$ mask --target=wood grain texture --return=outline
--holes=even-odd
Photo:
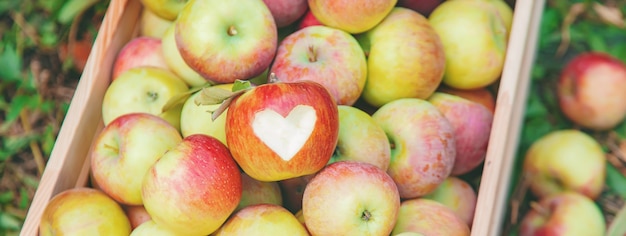
[[[139,18],[141,7],[139,0],[111,0],[83,73],[78,84],[70,106],[45,169],[21,231],[20,236],[34,236],[38,234],[39,221],[49,200],[59,192],[75,187],[77,183],[85,184],[85,169],[88,153],[93,138],[102,128],[101,105],[105,90],[110,82],[110,76],[113,63],[118,51],[132,38]]]

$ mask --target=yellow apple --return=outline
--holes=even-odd
[[[213,120],[211,111],[216,110],[221,104],[209,105],[200,105],[195,103],[196,98],[202,95],[203,92],[208,90],[200,90],[189,97],[183,105],[181,113],[181,132],[184,137],[194,134],[205,134],[216,138],[224,144],[226,145],[226,139],[225,128],[227,107],[224,113],[217,117],[217,119]],[[233,84],[225,84],[215,85],[214,87],[231,91]]]
[[[186,4],[188,0],[141,0],[141,2],[145,8],[149,9],[157,15],[167,20],[175,20],[182,9]]]
[[[162,49],[165,62],[169,67],[171,71],[177,75],[183,80],[191,87],[200,86],[207,83],[207,80],[202,76],[191,68],[183,59],[178,49],[174,36],[174,24],[172,24],[167,28],[162,37]]]
[[[291,212],[279,205],[269,204],[262,203],[248,206],[234,213],[217,231],[213,233],[213,236],[228,235],[278,235],[301,236],[305,236],[309,235],[306,229]]]
[[[173,22],[173,21],[165,19],[157,15],[152,11],[147,8],[143,8],[141,14],[139,23],[140,25],[140,35],[145,36],[158,38],[162,38],[165,32]]]

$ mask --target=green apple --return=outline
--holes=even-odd
[[[367,54],[367,78],[362,97],[366,102],[376,107],[400,98],[415,98],[426,99],[440,86],[446,65],[444,50],[441,40],[426,18],[415,11],[405,8],[395,7],[382,22],[372,29],[356,37]]]
[[[143,205],[141,193],[143,178],[154,163],[165,153],[170,149],[178,145],[183,140],[177,129],[160,117],[146,113],[130,113],[118,117],[108,124],[98,135],[94,141],[90,158],[90,168],[92,176],[98,187],[118,202],[128,205]]]
[[[530,147],[525,155],[522,169],[524,176],[526,176],[530,182],[530,189],[534,195],[540,198],[550,195],[565,191],[572,191],[580,193],[592,199],[596,199],[601,193],[604,186],[606,174],[606,159],[605,154],[601,146],[596,140],[586,133],[579,130],[569,129],[555,130],[537,139]]]
[[[164,59],[170,70],[180,77],[181,79],[185,81],[188,86],[192,87],[196,87],[201,86],[209,82],[207,80],[191,68],[183,59],[178,49],[174,36],[174,24],[171,24],[166,30],[163,35],[161,40],[162,42],[162,52]]]
[[[469,226],[449,208],[441,203],[433,200],[421,198],[413,198],[415,199],[404,200],[401,204],[398,215],[397,223],[396,223],[391,235],[394,235],[405,232],[413,232],[425,235],[465,236],[470,236],[470,231]]]
[[[445,51],[446,65],[443,83],[451,87],[461,89],[474,89],[488,86],[496,81],[500,76],[502,72],[506,54],[508,33],[505,21],[500,15],[497,7],[487,1],[469,0],[454,0],[442,2],[429,16],[429,22],[441,39]]]
[[[432,104],[428,101],[416,98],[405,98],[392,101],[379,108],[371,117],[382,127],[388,137],[391,147],[391,153],[390,164],[387,171],[397,184],[401,198],[406,199],[423,196],[435,190],[451,173],[456,157],[456,142],[454,134],[454,128],[445,116]]]
[[[391,177],[383,170],[369,163],[354,161],[340,161],[328,165],[312,178],[305,189],[302,201],[302,211],[306,227],[312,235],[389,235],[395,225],[400,205],[400,197],[396,185]]]
[[[278,235],[301,236],[307,236],[309,235],[306,229],[291,212],[279,205],[263,203],[248,206],[236,212],[221,226],[219,230],[212,234],[213,236],[230,235]]]
[[[362,161],[372,164],[386,171],[390,162],[391,148],[386,134],[383,129],[379,126],[369,114],[355,107],[343,105],[338,105],[339,117],[339,133],[337,146],[328,164],[335,162],[345,160]]]
[[[368,0],[366,4],[357,0],[343,0],[339,1],[335,0],[308,0],[309,8],[313,15],[324,25],[343,30],[349,33],[354,34],[361,33],[372,28],[381,22],[389,13],[396,4],[398,0]]]
[[[121,206],[117,202],[101,191],[90,188],[81,187],[65,190],[56,195],[47,203],[41,217],[39,227],[39,234],[42,236],[65,235],[93,235],[128,236],[131,231],[131,225]]]
[[[205,78],[216,83],[232,83],[236,80],[245,80],[261,74],[270,65],[276,53],[277,43],[277,28],[271,12],[262,0],[232,1],[210,0],[190,0],[180,13],[175,23],[175,38],[180,54],[187,64]]]
[[[530,211],[525,214],[522,219],[519,226],[519,236],[545,235],[560,235],[577,236],[600,235],[605,235],[606,229],[606,223],[603,213],[593,200],[584,195],[575,192],[567,191],[540,198],[539,202],[532,206]]]
[[[205,134],[216,138],[226,145],[225,122],[226,124],[226,113],[228,109],[214,120],[212,118],[212,111],[214,111],[222,104],[206,105],[196,104],[195,99],[203,93],[210,90],[201,90],[191,95],[184,103],[181,112],[181,119],[180,124],[183,137],[189,136],[193,134]],[[233,83],[225,84],[214,85],[214,87],[230,91],[232,89]]]
[[[176,19],[179,13],[183,8],[188,1],[189,0],[141,0],[142,5],[151,11],[156,15],[167,20],[172,21]]]
[[[104,124],[107,125],[116,118],[124,114],[142,112],[159,116],[167,121],[178,130],[180,130],[180,115],[182,108],[182,104],[176,106],[166,111],[162,111],[164,107],[171,98],[187,91],[188,87],[180,78],[168,70],[154,67],[143,66],[129,69],[118,76],[106,89],[102,104],[102,116]]]
[[[253,205],[264,203],[282,206],[283,203],[281,190],[278,182],[273,181],[269,182],[265,181],[260,181],[252,178],[244,172],[242,175],[242,196],[240,201],[235,211],[240,210],[248,206]]]
[[[353,36],[341,30],[325,26],[311,26],[299,30],[287,36],[280,44],[274,61],[269,72],[275,74],[278,81],[288,82],[310,80],[322,84],[330,93],[338,105],[353,105],[360,96],[367,79],[367,65],[363,50]]]

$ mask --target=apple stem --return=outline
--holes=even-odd
[[[271,72],[268,79],[268,83],[273,83],[278,82],[278,79],[275,73],[273,72]]]
[[[369,211],[365,210],[362,214],[361,218],[363,219],[361,220],[368,221],[371,219],[371,213]]]
[[[104,144],[104,147],[107,148],[114,150],[115,153],[118,153],[119,151],[119,149],[115,146],[107,144]]]
[[[317,57],[315,47],[312,45],[311,45],[307,48],[309,49],[308,52],[308,58],[309,62],[315,62],[317,61]]]
[[[231,25],[228,29],[229,30],[227,32],[229,36],[233,36],[237,34],[238,32],[235,27]]]

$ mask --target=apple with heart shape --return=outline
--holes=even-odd
[[[323,24],[317,20],[310,10],[307,10],[307,11],[304,15],[300,21],[298,25],[298,29],[301,29],[310,26],[319,25],[323,25]]]
[[[244,172],[242,175],[242,196],[240,201],[238,205],[235,210],[236,211],[240,210],[248,206],[253,205],[265,203],[266,204],[270,204],[282,206],[283,203],[281,190],[278,182],[273,181],[271,182],[260,181],[250,177]]]
[[[149,214],[142,205],[124,205],[122,206],[128,218],[131,225],[131,229],[135,229],[140,225],[148,221],[151,221],[151,218]]]
[[[282,206],[284,207],[294,214],[302,209],[302,199],[306,186],[315,174],[316,173],[308,175],[278,181],[281,190],[283,202]]]
[[[529,188],[534,195],[541,198],[561,192],[566,191],[572,191],[580,193],[592,199],[599,197],[603,189],[606,176],[606,159],[605,154],[600,143],[588,134],[576,129],[564,129],[551,131],[533,142],[524,157],[522,169],[523,175],[526,176],[530,184]]]
[[[112,74],[112,80],[114,80],[123,72],[131,68],[143,66],[151,66],[169,70],[169,67],[165,61],[161,49],[162,43],[160,38],[143,36],[134,38],[123,47],[117,55],[113,65]]]
[[[226,113],[223,113],[214,120],[212,118],[212,111],[216,111],[221,104],[205,105],[196,103],[196,99],[204,92],[210,90],[201,90],[194,93],[184,102],[181,112],[181,119],[180,123],[181,127],[181,133],[184,138],[193,134],[205,134],[216,138],[226,145],[226,136],[225,131]],[[231,91],[233,86],[233,83],[221,84],[212,86],[212,87]]]
[[[215,138],[202,134],[196,134],[187,137],[178,145],[167,152],[150,168],[143,181],[142,192],[144,207],[157,224],[169,230],[182,235],[207,235],[212,233],[220,227],[234,211],[241,199],[242,193],[242,185],[241,174],[227,147]]]
[[[593,51],[579,54],[572,59],[562,68],[557,85],[557,94],[560,108],[568,119],[577,124],[590,129],[599,131],[604,130],[609,130],[623,122],[626,116],[626,76],[626,64],[622,61],[610,54]]]
[[[367,64],[363,50],[353,36],[341,30],[325,26],[311,26],[299,30],[287,36],[278,47],[275,59],[269,73],[274,73],[278,81],[289,82],[309,80],[322,84],[330,93],[338,105],[353,105],[360,96],[367,79]]]
[[[358,1],[342,0],[308,0],[309,8],[314,16],[324,25],[342,30],[351,34],[356,34],[364,32],[372,28],[383,20],[389,13],[396,4],[398,0],[369,0],[366,5]]]
[[[384,171],[369,163],[354,161],[340,161],[328,165],[317,173],[308,184],[305,189],[302,202],[302,212],[307,229],[314,235],[390,235],[398,217],[400,203],[400,196],[394,180]]]
[[[141,14],[139,21],[139,35],[142,36],[153,37],[158,38],[162,38],[165,32],[173,23],[173,21],[168,20],[161,17],[157,15],[153,12],[147,8],[143,8]]]
[[[160,68],[143,66],[129,69],[118,76],[106,89],[102,103],[102,116],[104,125],[108,125],[114,119],[122,115],[130,113],[138,113],[143,112],[159,116],[167,121],[178,130],[180,130],[180,116],[182,104],[173,107],[164,112],[164,107],[171,98],[187,91],[188,87],[181,79],[170,71]]]
[[[397,5],[397,6],[402,7],[404,7],[415,11],[425,16],[427,16],[440,4],[445,0],[398,0]]]
[[[268,235],[279,235],[308,236],[309,234],[306,229],[291,212],[279,205],[263,203],[264,204],[256,204],[248,206],[234,213],[212,236],[229,235],[257,235],[261,234]]]
[[[606,229],[606,223],[603,213],[596,203],[586,196],[575,192],[567,191],[540,198],[538,202],[531,203],[531,209],[523,217],[519,226],[519,236],[545,235],[605,235]]]
[[[193,87],[199,87],[210,82],[197,72],[190,67],[183,59],[178,49],[177,44],[175,39],[174,30],[175,25],[173,24],[166,29],[161,39],[162,43],[162,53],[164,57],[165,61],[172,72],[179,76],[188,86]]]
[[[445,116],[432,104],[428,101],[416,98],[405,98],[395,100],[384,105],[371,116],[382,128],[388,136],[391,147],[391,158],[387,172],[394,180],[398,187],[400,195],[404,200],[423,196],[435,190],[451,173],[457,155],[454,128]]]
[[[493,113],[481,104],[453,95],[440,92],[436,92],[427,99],[432,104],[445,116],[454,128],[454,132],[456,147],[456,153],[455,162],[451,174],[458,176],[469,172],[477,168],[485,160],[493,119]]]
[[[425,235],[467,236],[470,236],[470,230],[468,225],[449,208],[443,204],[430,199],[418,198],[404,200],[399,208],[398,218],[391,235],[395,235],[404,232],[413,232]]]
[[[442,42],[446,59],[443,83],[451,87],[459,89],[473,89],[485,87],[499,79],[503,69],[508,42],[508,32],[505,20],[501,17],[497,7],[488,1],[463,0],[459,1],[443,1],[429,16],[429,22],[439,36]]]
[[[477,193],[466,181],[458,177],[450,176],[445,180],[432,192],[422,197],[422,198],[436,201],[450,208],[462,220],[471,228],[473,222],[477,201]]]
[[[295,22],[299,19],[307,12],[308,8],[308,4],[307,0],[263,0],[263,1],[269,9],[271,13],[278,28],[284,27],[290,25]]]
[[[495,112],[496,101],[493,93],[486,88],[485,87],[476,89],[465,90],[452,88],[441,84],[437,91],[442,92],[448,94],[455,95],[480,104],[486,106],[492,113],[496,113]]]
[[[384,131],[369,114],[362,110],[352,106],[338,105],[339,117],[339,133],[338,140],[335,151],[328,164],[335,162],[346,160],[360,161],[372,164],[386,171],[390,163],[391,149],[386,133]]]
[[[189,0],[140,0],[143,6],[151,11],[158,16],[164,19],[172,21],[176,19],[181,10],[182,10]]]
[[[426,18],[413,10],[395,7],[383,21],[372,29],[362,34],[356,36],[367,55],[367,79],[362,95],[363,100],[375,107],[379,107],[384,104],[400,98],[415,98],[426,99],[434,92],[441,83],[446,65],[442,42]]]
[[[130,234],[131,230],[131,225],[121,206],[117,202],[101,191],[90,188],[82,187],[78,187],[65,190],[57,194],[47,203],[41,217],[39,227],[39,234],[42,236],[65,235],[97,235],[126,236]]]
[[[190,0],[181,11],[175,23],[174,33],[178,49],[184,61],[193,69],[205,78],[216,83],[232,83],[236,80],[246,80],[258,75],[270,66],[276,52],[278,36],[276,24],[270,11],[262,0],[234,1],[204,0]]]
[[[137,227],[133,229],[129,236],[174,236],[181,235],[168,229],[163,227],[152,220],[148,220]]]
[[[183,139],[177,129],[160,117],[146,113],[130,113],[118,117],[105,126],[93,142],[92,151],[90,157],[90,166],[91,174],[98,187],[118,202],[128,205],[142,205],[141,190],[144,176],[155,162],[166,152],[180,143]]]
[[[312,174],[318,171],[326,165],[332,155],[338,139],[339,122],[337,105],[327,89],[320,84],[312,81],[300,81],[296,82],[272,82],[251,88],[233,99],[228,108],[226,119],[226,140],[233,157],[246,174],[260,181],[277,181]]]

